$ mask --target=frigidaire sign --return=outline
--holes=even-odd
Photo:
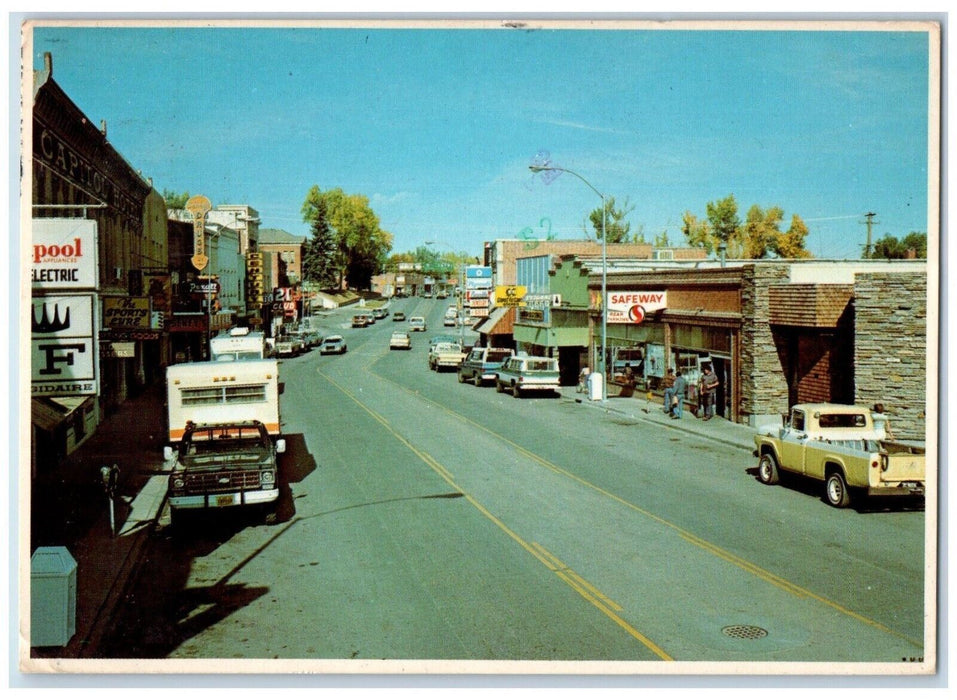
[[[51,219],[33,219],[31,227],[32,245],[30,249],[32,288],[38,290],[94,289],[98,287],[97,244],[96,222],[84,219]]]

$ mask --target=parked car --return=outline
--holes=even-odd
[[[357,328],[363,328],[368,326],[373,323],[373,317],[369,314],[361,313],[353,316],[352,321],[352,327]]]
[[[411,350],[411,338],[408,332],[396,331],[391,334],[390,341],[390,350],[395,349],[400,349]]]
[[[496,382],[496,390],[501,393],[509,390],[515,398],[519,398],[522,394],[530,392],[548,392],[559,394],[560,378],[557,359],[537,356],[514,356],[506,360],[497,373]]]
[[[399,322],[407,320],[404,312],[398,311],[393,314],[392,318],[393,322]]]
[[[415,331],[421,331],[423,332],[427,330],[427,325],[424,317],[418,316],[413,316],[409,318],[409,330],[414,332]]]
[[[322,343],[320,347],[320,354],[324,355],[329,354],[344,354],[347,350],[347,345],[344,339],[341,335],[333,335],[326,338]]]
[[[444,299],[448,298],[449,295],[447,290],[443,289],[437,293],[436,298],[440,299]]]
[[[430,347],[428,358],[428,362],[430,370],[439,371],[446,369],[457,369],[466,356],[458,342],[440,342]]]
[[[431,338],[429,344],[431,349],[439,343],[458,343],[459,339],[449,334],[439,334]]]
[[[290,334],[285,334],[278,337],[275,344],[275,352],[277,357],[294,357],[304,352],[305,348],[304,342],[298,335]]]
[[[497,378],[497,373],[505,361],[515,353],[510,348],[477,347],[472,349],[459,368],[458,373],[458,379],[460,383],[471,381],[476,387],[481,386],[485,381],[494,382]]]

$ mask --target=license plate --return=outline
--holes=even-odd
[[[222,495],[216,497],[216,506],[226,506],[233,505],[234,501],[234,496],[230,495]]]

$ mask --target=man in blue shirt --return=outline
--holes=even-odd
[[[681,371],[677,370],[676,377],[672,389],[672,396],[671,417],[674,419],[680,419],[683,415],[683,406],[687,384],[685,378],[681,375]]]

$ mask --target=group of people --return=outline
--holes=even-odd
[[[684,399],[690,386],[680,370],[669,369],[664,384],[664,412],[674,419],[679,419],[683,418]],[[720,385],[720,381],[710,365],[704,365],[702,373],[696,387],[700,402],[703,420],[709,420],[714,417],[715,411],[717,390]]]

